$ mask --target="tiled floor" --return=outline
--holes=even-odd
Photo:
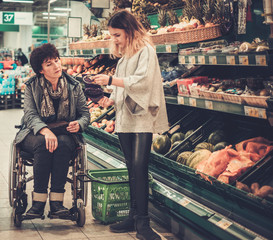
[[[92,217],[91,210],[90,197],[89,195],[88,205],[86,209],[86,223],[84,227],[80,228],[73,222],[69,220],[63,220],[55,219],[51,220],[46,217],[45,220],[35,219],[22,222],[22,226],[20,228],[16,228],[13,223],[12,213],[12,209],[9,204],[8,194],[9,158],[9,152],[10,144],[14,138],[17,131],[14,127],[16,124],[20,123],[20,119],[23,114],[23,109],[12,109],[10,110],[0,110],[0,239],[7,240],[51,240],[55,239],[62,240],[81,240],[85,239],[96,240],[128,240],[137,239],[135,236],[135,232],[120,234],[114,234],[109,231],[107,225],[103,225]],[[153,222],[151,224],[154,229],[161,235],[162,239],[166,239],[173,240],[177,238]],[[71,206],[71,197],[68,183],[64,205],[68,207]],[[30,206],[31,200],[32,182],[27,185],[28,201]],[[46,208],[46,213],[48,210],[48,205]]]

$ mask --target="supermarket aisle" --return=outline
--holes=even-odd
[[[51,240],[55,239],[62,240],[81,240],[85,239],[96,240],[109,240],[113,239],[120,240],[130,240],[135,239],[135,232],[119,234],[114,234],[109,231],[107,226],[101,224],[93,219],[91,212],[90,195],[90,190],[88,195],[89,195],[88,205],[86,211],[86,223],[84,227],[80,228],[73,222],[69,220],[61,220],[57,219],[51,220],[46,217],[45,220],[36,219],[34,220],[23,221],[20,229],[16,228],[13,224],[12,213],[12,209],[9,205],[8,192],[9,158],[9,152],[10,144],[14,137],[17,130],[13,127],[20,122],[20,119],[23,114],[23,109],[11,109],[9,110],[0,110],[0,189],[0,239],[13,240],[17,239],[24,240]],[[152,222],[151,225],[161,235],[162,239],[167,239],[171,240],[178,239],[171,234],[167,232],[159,226]],[[64,205],[68,207],[71,206],[70,186],[67,183],[67,190]],[[27,185],[28,202],[30,206],[31,201],[30,197],[32,188],[32,182]],[[46,214],[49,209],[47,203]]]

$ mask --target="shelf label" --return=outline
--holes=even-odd
[[[205,100],[205,108],[211,110],[213,110],[213,102],[208,100]]]
[[[184,207],[186,207],[191,201],[188,199],[184,197],[179,201],[179,204],[183,206]]]
[[[232,225],[232,222],[228,221],[229,220],[222,218],[224,219],[221,219],[218,223],[217,221],[216,225],[225,230],[226,229]]]
[[[261,108],[257,108],[248,106],[244,106],[245,115],[247,116],[259,118],[265,119],[267,118],[266,113],[266,109]]]
[[[196,99],[194,98],[189,98],[189,105],[193,107],[194,107],[198,106],[196,104]]]
[[[184,105],[184,97],[180,96],[176,97],[178,98],[177,102],[178,100],[178,104],[180,104]]]
[[[215,56],[209,56],[209,63],[213,65],[216,65],[217,63],[217,57]]]
[[[101,50],[102,55],[103,54],[105,53],[105,49],[103,47]]]
[[[179,56],[180,62],[180,64],[186,64],[185,57],[186,56]]]
[[[171,53],[172,52],[171,45],[166,45],[166,51],[167,53]]]
[[[196,63],[195,56],[189,56],[189,63],[194,64]]]
[[[205,64],[205,56],[198,56],[198,63],[201,64]]]
[[[245,56],[239,56],[239,64],[242,65],[249,65],[249,61],[248,56],[244,55]]]
[[[235,65],[235,56],[226,56],[226,63],[229,65]]]
[[[83,50],[80,50],[80,54],[83,55]]]
[[[267,65],[266,60],[266,56],[264,55],[256,55],[255,57],[256,61],[256,65],[261,66],[266,66]]]
[[[96,56],[97,52],[96,54],[96,49],[93,49],[93,52]]]

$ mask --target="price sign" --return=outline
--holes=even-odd
[[[14,16],[14,12],[3,12],[2,17],[2,22],[5,24],[14,24],[14,18],[15,20]]]
[[[105,49],[103,47],[101,50],[102,55],[103,54],[105,53]]]
[[[248,56],[239,56],[239,64],[242,65],[249,65],[249,61]]]
[[[191,201],[188,199],[184,197],[185,198],[182,198],[179,202],[179,204],[183,206],[184,207],[188,205]]]
[[[235,65],[235,56],[226,56],[226,61],[228,65]]]
[[[216,225],[225,230],[226,229],[233,224],[232,223],[232,222],[229,221],[223,218],[223,220],[222,218],[219,222],[218,221]]]
[[[195,60],[195,56],[189,56],[189,61],[191,64],[195,64],[197,62]]]
[[[205,56],[198,56],[198,63],[201,64],[205,64]]]
[[[179,56],[180,64],[186,64],[185,57],[186,56]]]
[[[266,56],[264,55],[256,55],[255,57],[256,61],[256,65],[261,66],[266,66],[267,65],[266,60]]]
[[[96,49],[93,49],[93,52],[96,56],[97,52],[96,54]]]
[[[83,50],[80,50],[80,54],[83,55]]]
[[[189,98],[189,102],[190,106],[194,107],[198,106],[196,104],[196,99],[194,98]]]
[[[177,100],[179,105],[180,104],[184,105],[184,97],[180,96],[176,97],[179,98]]]
[[[215,56],[209,56],[209,63],[213,65],[216,65],[217,63],[217,57]]]
[[[258,118],[267,119],[266,110],[266,109],[261,108],[257,108],[248,106],[244,106],[245,114],[247,116],[254,117]]]
[[[213,102],[208,100],[205,100],[205,105],[206,109],[213,110]]]
[[[171,45],[166,45],[166,51],[167,53],[171,53],[172,52]]]

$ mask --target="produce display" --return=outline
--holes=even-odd
[[[241,182],[237,181],[236,182],[236,188],[237,188],[246,192],[251,196],[251,194],[252,194],[259,197],[264,198],[271,197],[269,198],[273,199],[273,187],[266,185],[260,186],[259,183],[255,182],[253,183],[249,186]]]

